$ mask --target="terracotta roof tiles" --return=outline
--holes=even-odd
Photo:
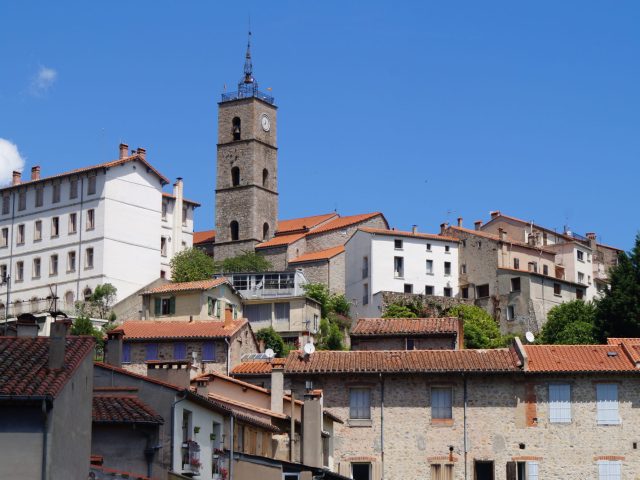
[[[330,213],[318,215],[278,221],[278,228],[276,234],[277,236],[294,232],[307,231],[322,224],[335,217],[339,217],[337,213]]]
[[[143,292],[143,295],[151,294],[166,293],[197,290],[205,291],[223,284],[226,283],[230,284],[229,280],[223,277],[218,278],[188,282],[167,283],[163,285],[153,288]]]
[[[302,255],[289,261],[288,264],[310,262],[325,260],[328,260],[344,252],[346,248],[342,245],[323,250],[314,252],[309,252]]]
[[[276,236],[255,246],[256,249],[284,246],[288,245],[292,243],[305,237],[305,233],[299,233],[295,234],[292,234]]]
[[[409,237],[434,240],[439,241],[446,241],[459,243],[459,238],[437,234],[422,233],[418,232],[415,233],[407,231],[403,231],[387,229],[382,229],[367,227],[362,227],[357,230],[359,230],[368,233],[379,235]]]
[[[215,241],[216,234],[216,230],[206,230],[208,231],[193,232],[193,244],[196,245],[201,243],[205,243]]]
[[[264,360],[255,360],[242,362],[234,367],[231,373],[233,375],[270,375],[272,370],[272,365],[284,365],[286,361],[286,358],[275,358],[270,361]]]
[[[124,340],[164,340],[176,338],[223,338],[232,336],[249,322],[245,319],[238,319],[230,321],[230,328],[225,328],[225,321],[195,321],[191,322],[179,321],[126,321],[112,332],[124,332]]]
[[[612,345],[525,345],[525,350],[528,356],[528,365],[527,372],[609,372],[633,371],[637,370],[622,346]]]
[[[443,318],[362,318],[358,320],[356,326],[352,329],[351,336],[390,336],[411,334],[418,335],[441,334],[458,334],[459,320],[455,317],[445,317]]]
[[[150,407],[144,403],[138,398],[132,395],[94,395],[93,400],[93,423],[116,423],[139,424],[164,424],[163,418],[159,415]]]
[[[378,212],[371,213],[339,217],[336,218],[317,228],[310,231],[307,235],[313,235],[330,231],[349,227],[373,218],[379,216],[380,216],[384,219],[383,213]]]

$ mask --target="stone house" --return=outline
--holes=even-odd
[[[84,479],[88,477],[91,439],[91,412],[93,355],[95,343],[93,337],[76,337],[66,336],[67,325],[61,322],[53,323],[51,337],[6,337],[0,337],[0,439],[1,460],[0,465],[0,478]]]
[[[461,319],[450,317],[443,318],[360,318],[350,333],[352,350],[411,350],[458,349],[463,348],[463,323]]]
[[[122,368],[146,376],[150,370],[171,364],[175,365],[188,364],[193,375],[209,372],[228,372],[241,361],[242,356],[258,352],[258,345],[249,323],[246,319],[227,319],[223,321],[156,321],[152,320],[138,321],[126,321],[108,334],[112,341],[106,346],[117,356],[121,356]]]
[[[517,339],[511,348],[490,350],[358,351],[344,352],[319,351],[307,356],[292,351],[283,368],[297,397],[310,387],[323,390],[325,408],[347,421],[335,426],[336,465],[339,472],[356,480],[380,480],[384,478],[405,478],[501,480],[556,478],[586,478],[602,480],[632,478],[640,471],[640,461],[635,454],[635,439],[640,433],[640,417],[635,406],[640,400],[640,379],[637,368],[640,358],[640,347],[623,339],[620,344],[587,346],[523,346]]]

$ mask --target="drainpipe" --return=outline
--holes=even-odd
[[[42,455],[41,462],[41,480],[47,480],[47,460],[48,438],[48,415],[47,404],[46,399],[42,399],[42,403],[43,425]]]
[[[226,375],[229,376],[230,374],[230,342],[228,337],[226,337],[224,338],[226,345],[227,343],[227,350],[226,369]]]
[[[290,396],[291,398],[290,425],[289,455],[289,461],[292,463],[296,462],[294,458],[295,426],[295,394],[292,387]]]
[[[229,461],[229,480],[233,480],[233,468],[234,446],[234,422],[235,416],[232,412],[230,419],[230,427],[229,444],[230,444],[229,448],[230,452]]]
[[[463,431],[464,439],[463,437],[464,453],[464,479],[467,480],[467,454],[468,450],[467,433],[467,377],[463,375],[463,394],[464,398],[463,409]]]
[[[381,480],[384,480],[384,390],[385,392],[384,385],[384,379],[381,372],[379,375],[381,384],[381,410],[380,414],[381,428],[380,441],[381,439]]]
[[[180,392],[185,396],[180,399],[173,402],[171,406],[171,449],[170,447],[171,455],[171,467],[175,472],[174,463],[174,455],[175,433],[175,408],[177,404],[187,399],[187,390]]]

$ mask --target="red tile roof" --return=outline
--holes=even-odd
[[[287,415],[283,413],[278,413],[269,409],[265,408],[259,407],[250,403],[244,402],[226,397],[217,393],[211,393],[210,391],[207,395],[209,399],[234,406],[242,409],[251,412],[267,416],[282,419],[286,419]]]
[[[231,320],[230,328],[225,328],[225,321],[195,321],[191,322],[181,321],[126,321],[113,331],[120,331],[124,333],[124,340],[164,340],[176,338],[223,338],[232,336],[249,322],[245,319]]]
[[[444,318],[362,318],[358,320],[356,325],[351,332],[351,336],[390,336],[411,334],[416,335],[458,334],[459,320],[455,317],[446,317]]]
[[[194,245],[202,243],[215,242],[216,232],[215,230],[206,230],[208,231],[194,232],[193,235],[193,243]]]
[[[163,418],[159,415],[149,406],[144,403],[134,395],[94,395],[93,400],[93,423],[116,423],[139,424],[164,424]]]
[[[284,246],[291,244],[305,237],[305,233],[294,234],[282,235],[276,236],[265,242],[256,245],[256,249]]]
[[[289,261],[288,264],[298,263],[311,262],[323,260],[328,260],[346,251],[343,245],[339,245],[328,249],[314,252],[309,252]]]
[[[640,345],[640,338],[632,337],[609,337],[611,338],[607,338],[607,344],[612,345],[619,345],[623,343],[626,343],[632,345]]]
[[[218,278],[188,282],[167,283],[163,285],[153,288],[143,292],[143,295],[152,294],[177,292],[198,290],[205,291],[223,284],[230,284],[229,280],[223,277]]]
[[[272,370],[272,365],[284,365],[286,361],[286,358],[275,358],[270,361],[264,360],[255,360],[242,362],[234,367],[231,373],[233,375],[270,375]]]
[[[47,337],[26,338],[8,337],[0,337],[0,398],[15,396],[38,397],[45,396],[56,397],[60,392],[86,357],[93,354],[95,343],[93,337],[83,336],[68,336],[66,340],[65,358],[63,368],[58,370],[48,369],[49,350],[51,339]]]
[[[110,168],[134,161],[139,161],[160,178],[163,184],[169,184],[169,180],[165,177],[142,157],[140,154],[135,154],[124,158],[103,163],[87,167],[84,167],[61,173],[41,178],[37,180],[26,180],[17,185],[11,185],[1,188],[0,191],[7,190],[50,180],[67,176],[75,175],[93,170],[106,169]]]
[[[553,250],[545,247],[537,246],[532,246],[525,242],[516,241],[508,237],[504,240],[500,240],[500,236],[492,234],[487,232],[469,229],[462,227],[453,226],[449,226],[448,229],[463,232],[482,237],[496,241],[500,241],[525,248],[543,252],[551,254],[555,256],[556,252]]]
[[[186,203],[192,204],[198,207],[202,205],[198,202],[183,198],[183,202]],[[174,199],[177,197],[176,196],[170,193],[164,192],[162,193],[163,197],[168,198]]]
[[[458,238],[436,234],[422,233],[418,232],[415,233],[407,231],[403,231],[388,229],[382,229],[367,227],[362,227],[357,230],[359,230],[368,233],[379,235],[393,236],[410,237],[424,239],[429,239],[438,241],[445,241],[454,242],[458,243],[460,241]]]
[[[307,231],[335,217],[339,217],[337,213],[330,213],[287,220],[278,220],[278,228],[276,234],[277,236],[294,232]]]
[[[372,213],[362,214],[340,217],[336,218],[317,228],[310,231],[308,235],[313,235],[330,231],[349,227],[373,218],[379,216],[386,222],[382,213],[378,212],[374,212]]]
[[[402,351],[317,351],[305,359],[300,352],[290,352],[285,365],[285,374],[358,373],[407,373],[430,372],[434,373],[463,372],[516,372],[521,370],[516,365],[517,359],[514,351],[510,349],[494,349],[490,350],[424,350]]]
[[[528,358],[528,365],[527,372],[607,372],[633,371],[637,370],[622,346],[612,345],[524,345]]]

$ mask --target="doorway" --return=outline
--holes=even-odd
[[[371,480],[371,463],[352,463],[352,476],[353,480]]]
[[[484,461],[474,460],[474,480],[494,480],[494,461]]]

